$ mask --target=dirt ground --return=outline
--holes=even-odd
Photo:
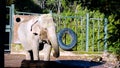
[[[57,59],[52,56],[50,58],[52,59],[49,61],[55,61],[56,63],[60,63],[61,65],[61,63],[69,66],[72,65],[78,66],[78,68],[80,67],[81,68],[81,67],[84,68],[116,68],[114,67],[118,65],[118,64],[114,62],[108,62],[104,61],[100,62],[93,62],[89,61],[92,59],[90,58],[88,58],[87,55],[83,54],[85,55],[77,55],[70,52],[61,52],[61,56],[58,58]],[[25,55],[21,54],[12,54],[6,53],[4,54],[5,58],[4,66],[7,68],[19,68],[20,67],[22,62],[25,58]],[[115,67],[118,68],[120,67]]]

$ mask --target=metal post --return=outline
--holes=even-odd
[[[94,53],[94,20],[93,23],[93,30],[92,28],[93,32],[92,38],[93,36],[92,41],[92,50]]]
[[[50,10],[49,13],[52,14],[52,10]]]
[[[98,48],[98,53],[100,50],[100,20],[98,18],[98,40],[97,44]]]
[[[11,45],[13,36],[13,32],[14,20],[14,4],[12,4],[10,10],[10,28],[9,41],[9,49],[11,49]]]
[[[87,12],[86,17],[86,52],[88,52],[89,39],[89,14]]]
[[[11,19],[12,29],[14,25],[14,4],[12,4],[11,7],[12,7],[11,10],[11,15],[12,21]]]
[[[104,20],[104,52],[107,52],[107,25],[108,21],[106,17]]]

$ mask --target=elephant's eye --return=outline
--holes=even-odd
[[[38,35],[38,33],[33,33],[34,35]]]

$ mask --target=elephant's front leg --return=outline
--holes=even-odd
[[[30,53],[26,50],[25,52],[26,56],[26,60],[31,60],[30,55]]]
[[[44,54],[44,61],[49,61],[50,59],[51,49],[51,45],[50,45],[46,43],[45,42],[43,50]]]
[[[33,50],[33,59],[35,60],[39,60],[39,51],[38,46],[34,46],[32,50]]]

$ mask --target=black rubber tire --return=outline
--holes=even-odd
[[[77,37],[74,31],[68,28],[63,28],[65,29],[60,30],[57,35],[58,39],[58,43],[60,47],[64,50],[70,50],[75,46],[77,41]],[[72,40],[70,44],[68,45],[64,44],[62,40],[62,36],[66,33],[68,33],[72,38]]]

